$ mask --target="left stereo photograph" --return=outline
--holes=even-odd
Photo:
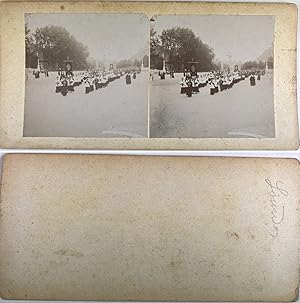
[[[23,136],[28,137],[101,137],[107,138],[122,137],[140,138],[148,136],[148,82],[149,52],[149,18],[143,14],[90,14],[74,13],[49,14],[25,14],[25,23],[26,68],[24,120]]]

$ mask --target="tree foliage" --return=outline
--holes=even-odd
[[[25,43],[26,61],[26,67],[32,67],[36,68],[37,64],[37,55],[34,44],[34,40],[32,35],[28,27],[27,22],[25,25]]]
[[[163,59],[171,65],[175,71],[182,71],[188,62],[193,61],[197,61],[199,71],[208,71],[216,68],[214,61],[215,55],[212,49],[206,44],[201,41],[199,37],[198,38],[190,28],[173,27],[173,28],[164,30],[161,35],[157,35],[153,28],[150,32],[151,64],[151,68],[161,68],[160,63]]]
[[[88,61],[89,53],[87,47],[80,42],[63,27],[51,25],[40,28],[37,28],[35,33],[31,35],[28,29],[25,28],[26,56],[31,66],[29,67],[34,67],[32,61],[34,61],[34,55],[37,55],[48,61],[50,68],[55,69],[60,66],[63,67],[63,61],[68,59],[73,60],[73,69],[84,69],[88,67]]]
[[[152,25],[150,28],[150,68],[153,69],[157,69],[161,70],[163,67],[163,59],[161,53],[160,55],[161,49],[161,43],[159,37],[153,27]]]

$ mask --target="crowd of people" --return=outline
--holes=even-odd
[[[75,87],[82,85],[84,85],[85,89],[85,94],[88,94],[99,89],[106,87],[109,83],[121,78],[125,74],[126,84],[131,84],[131,78],[136,79],[136,71],[128,71],[126,72],[121,70],[111,69],[107,71],[94,70],[63,72],[65,71],[58,71],[58,74],[56,78],[56,93],[61,93],[64,97],[70,92],[75,91]]]
[[[256,70],[242,70],[244,71],[236,70],[231,72],[229,71],[214,71],[207,73],[199,74],[195,71],[191,70],[190,72],[185,71],[181,80],[180,87],[181,85],[181,94],[185,94],[189,97],[191,97],[193,93],[198,93],[200,88],[208,85],[210,89],[210,95],[213,95],[224,90],[227,90],[233,87],[233,85],[249,77],[251,86],[256,86],[256,80],[260,81],[261,76],[265,74],[265,70]]]

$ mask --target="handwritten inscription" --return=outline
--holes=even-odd
[[[271,236],[274,238],[278,236],[280,226],[284,220],[285,216],[285,205],[283,199],[284,197],[288,196],[288,191],[283,188],[283,183],[280,181],[275,182],[277,183],[272,183],[269,179],[265,179],[266,184],[267,183],[269,191],[268,191],[270,198],[270,203],[271,211],[270,216],[272,224],[272,228],[270,232]]]

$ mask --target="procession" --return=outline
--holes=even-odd
[[[62,69],[55,71],[46,71],[42,69],[27,72],[27,87],[31,90],[27,94],[27,99],[32,101],[27,103],[27,110],[34,112],[33,106],[39,109],[41,105],[45,113],[43,123],[39,127],[33,129],[34,133],[48,130],[49,125],[55,123],[51,128],[53,133],[60,133],[59,127],[64,124],[73,117],[74,121],[68,129],[68,133],[75,133],[74,123],[78,125],[78,133],[86,134],[85,130],[94,118],[96,124],[94,124],[95,130],[89,129],[90,134],[96,133],[97,128],[103,127],[102,136],[140,136],[147,134],[147,87],[148,75],[146,71],[141,69],[117,69],[111,66],[105,70],[94,70],[90,69],[83,71],[77,71]],[[62,114],[62,102],[70,106],[71,117]],[[91,104],[94,104],[94,111],[84,114]],[[49,100],[48,104],[38,102],[38,100]],[[114,129],[110,126],[113,122],[117,126]],[[135,115],[137,110],[144,115]],[[86,126],[79,129],[79,124],[83,124]],[[102,120],[109,115],[110,119]],[[39,75],[37,79],[35,75],[38,71]],[[133,128],[134,121],[136,121],[136,126]],[[42,126],[43,125],[48,121],[48,125]],[[61,122],[57,124],[59,117]],[[116,104],[114,109],[110,108]],[[124,127],[122,123],[129,126]],[[29,121],[33,123],[33,118]]]
[[[112,65],[108,71],[103,70],[99,70],[73,71],[71,69],[64,71],[60,69],[57,73],[55,85],[55,92],[60,93],[64,96],[67,96],[68,93],[74,92],[76,87],[84,87],[85,94],[88,94],[99,89],[107,87],[109,83],[121,78],[121,77],[125,76],[125,84],[131,84],[132,80],[136,79],[137,76],[140,72],[140,70],[136,70],[126,71],[119,69],[115,69]],[[38,68],[38,69],[33,71],[34,78],[39,78],[38,74],[45,74],[45,77],[49,77],[49,71],[42,71]]]
[[[190,97],[194,94],[197,94],[201,88],[209,87],[210,96],[225,90],[231,89],[235,84],[248,78],[249,78],[249,86],[256,86],[256,81],[260,81],[262,76],[265,75],[265,69],[239,70],[239,67],[236,65],[233,72],[230,72],[230,70],[222,71],[218,71],[202,72],[198,73],[196,67],[197,62],[193,62],[189,70],[185,69],[182,76],[180,83],[180,93]],[[160,80],[166,79],[166,75],[170,75],[170,78],[174,78],[174,72],[172,71],[163,70],[158,72],[157,74]],[[153,80],[155,72],[149,77]]]
[[[31,14],[26,17],[26,55],[25,86],[26,92],[25,97],[24,136],[86,137],[123,138],[147,137],[148,132],[147,118],[148,114],[148,77],[149,63],[147,39],[147,20],[143,15],[101,14],[52,14],[48,15],[38,14]],[[126,31],[133,35],[125,38],[130,42],[128,48],[122,48]],[[109,31],[99,33],[95,28],[110,24]],[[90,35],[85,34],[88,28]]]
[[[55,92],[60,93],[64,96],[67,96],[68,93],[74,92],[76,87],[84,87],[86,94],[108,86],[108,84],[124,76],[125,76],[125,84],[131,84],[132,80],[136,79],[141,70],[137,68],[129,70],[130,69],[116,69],[115,65],[111,64],[108,70],[103,69],[93,70],[89,69],[84,71],[73,71],[71,62],[69,62],[65,65],[65,69],[58,68],[55,84]],[[39,79],[43,74],[45,77],[49,77],[49,71],[38,63],[37,68],[32,70],[32,74],[35,79]],[[27,71],[26,78],[28,79],[30,71]],[[143,68],[143,61],[141,65]]]
[[[234,72],[226,71],[213,71],[206,73],[197,73],[195,65],[193,64],[190,72],[185,71],[181,80],[180,87],[181,85],[181,94],[185,94],[189,97],[192,97],[192,94],[198,93],[201,88],[208,86],[210,91],[210,95],[213,95],[224,90],[231,89],[235,84],[248,78],[248,76],[250,81],[249,84],[251,86],[256,86],[256,81],[260,81],[261,77],[265,74],[265,70],[248,70],[240,71],[236,65]]]
[[[256,138],[273,137],[275,133],[273,101],[273,70],[274,66],[273,45],[274,21],[273,17],[229,16],[182,16],[155,16],[151,18],[150,81],[150,137],[159,138],[216,138],[247,137]],[[259,25],[264,29],[254,35],[253,28]]]
[[[190,74],[176,73],[173,76],[166,72],[165,79],[161,79],[158,75],[151,81],[151,92],[150,97],[151,113],[150,111],[151,120],[150,137],[187,137],[192,138],[200,136],[203,137],[215,137],[219,136],[238,137],[247,137],[260,138],[265,136],[272,131],[272,124],[268,123],[273,120],[272,113],[272,100],[273,72],[270,70],[262,70],[244,71],[228,73],[229,72],[216,71],[196,74],[193,79]]]

